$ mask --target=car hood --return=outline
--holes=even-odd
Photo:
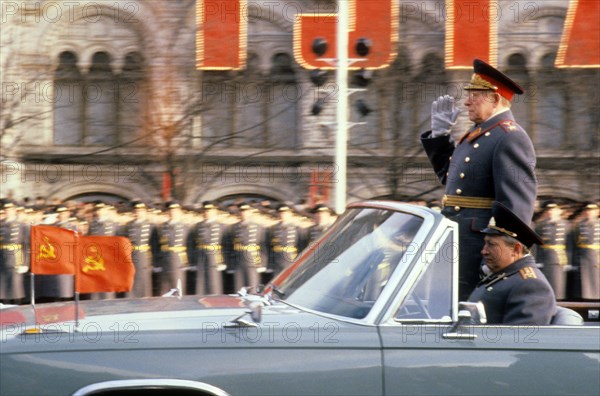
[[[253,323],[248,306],[252,303],[261,300],[260,296],[249,295],[245,297],[235,296],[185,296],[181,298],[156,298],[80,301],[77,317],[74,302],[40,304],[34,308],[30,306],[11,307],[0,310],[1,329],[0,334],[3,344],[2,353],[22,351],[26,344],[35,345],[35,349],[46,349],[38,342],[29,342],[28,339],[47,340],[48,348],[56,348],[52,341],[61,338],[52,334],[70,334],[74,336],[69,339],[70,348],[75,348],[77,338],[83,335],[86,347],[101,347],[99,343],[89,341],[101,336],[105,339],[117,338],[121,341],[138,340],[145,334],[151,337],[166,335],[170,343],[177,344],[178,334],[184,339],[184,334],[194,333],[203,338],[207,346],[213,343],[222,344],[223,338],[247,338],[245,344],[254,344],[252,334],[270,335],[275,329],[282,330],[285,339],[291,332],[301,334],[311,343],[311,335],[318,329],[336,332],[344,329],[352,331],[362,325],[307,311],[276,301],[262,307],[262,320],[258,323]],[[278,344],[274,338],[271,343]]]
[[[168,327],[167,318],[201,317],[215,319],[223,317],[227,318],[244,313],[247,309],[249,302],[259,299],[259,296],[216,295],[210,296],[158,297],[150,298],[80,301],[78,305],[71,301],[67,302],[39,304],[35,306],[3,306],[0,310],[0,325],[3,329],[14,326],[40,326],[56,324],[78,320],[82,323],[94,322],[98,323],[107,320],[114,321],[125,317],[141,324],[158,320]]]

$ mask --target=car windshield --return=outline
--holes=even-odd
[[[290,303],[318,311],[358,319],[364,318],[368,313],[395,270],[405,271],[409,263],[404,253],[416,250],[412,242],[417,232],[423,223],[423,219],[412,214],[372,208],[349,209],[320,240],[304,251],[289,272],[284,273],[275,280],[274,290],[284,300]]]

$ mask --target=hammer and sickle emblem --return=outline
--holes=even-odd
[[[91,246],[90,249],[91,255],[88,255],[84,260],[86,264],[82,269],[83,272],[86,273],[89,271],[105,271],[106,269],[104,265],[104,260],[96,246]]]
[[[45,243],[40,246],[38,257],[36,258],[41,259],[55,259],[57,258],[54,245],[51,244],[49,238],[46,236],[43,237],[44,242]]]

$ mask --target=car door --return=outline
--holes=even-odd
[[[460,335],[450,333],[450,324],[400,324],[381,327],[384,361],[385,395],[447,394],[476,395],[537,394],[552,395],[577,394],[597,394],[600,390],[600,328],[596,326],[523,326],[473,325],[461,329]]]
[[[391,308],[389,316],[379,328],[383,347],[384,377],[384,394],[389,395],[450,394],[470,395],[545,394],[600,394],[600,326],[531,326],[471,325],[454,328],[452,318],[457,319],[456,306],[456,250],[443,248],[453,245],[453,231],[449,230],[439,238],[438,248],[427,248],[432,254],[412,269],[419,274],[412,283],[401,287],[399,303]]]

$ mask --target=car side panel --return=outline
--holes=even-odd
[[[600,394],[600,327],[525,327],[503,326],[472,326],[462,331],[478,337],[474,339],[444,339],[443,334],[448,332],[449,326],[406,325],[394,327],[385,327],[381,329],[384,348],[385,395],[453,394],[472,395],[541,394],[548,395],[573,395]]]
[[[56,343],[44,352],[26,351],[1,355],[0,366],[2,372],[1,395],[45,395],[70,394],[87,385],[111,380],[169,378],[197,381],[212,385],[233,395],[304,395],[308,394],[379,395],[383,392],[380,343],[376,328],[367,326],[339,327],[335,332],[331,330],[334,322],[330,322],[325,332],[318,333],[319,322],[303,328],[298,324],[277,327],[271,324],[271,330],[264,328],[259,338],[255,332],[245,334],[237,329],[222,329],[207,334],[199,331],[138,333],[130,343],[116,343],[112,339],[83,344],[80,337]]]

